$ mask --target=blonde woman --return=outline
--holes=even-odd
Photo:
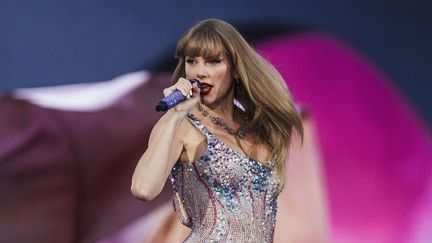
[[[254,51],[233,26],[221,20],[209,19],[200,22],[187,31],[178,42],[176,53],[179,61],[173,75],[173,85],[163,91],[165,97],[176,90],[180,90],[187,99],[164,114],[156,124],[151,133],[148,147],[138,163],[132,178],[131,192],[137,198],[148,201],[154,199],[161,191],[169,175],[174,191],[174,208],[183,224],[191,228],[191,232],[184,242],[272,242],[273,238],[277,208],[277,198],[284,185],[286,177],[285,163],[289,147],[292,141],[294,129],[303,137],[303,126],[284,81],[277,71],[258,54]],[[201,89],[190,83],[190,79],[198,79],[202,84]]]

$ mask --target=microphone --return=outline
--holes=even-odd
[[[178,90],[176,90],[170,94],[162,99],[161,100],[157,105],[156,104],[155,110],[159,112],[160,111],[166,111],[172,108],[186,99],[186,96],[182,96],[184,95]],[[202,83],[195,79],[191,79],[193,80],[190,80],[191,84],[197,84],[198,88],[202,89]]]

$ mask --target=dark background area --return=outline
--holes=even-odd
[[[154,68],[160,59],[167,56],[167,50],[173,50],[177,40],[184,31],[201,19],[214,17],[226,20],[234,25],[274,23],[286,26],[305,26],[321,31],[327,32],[344,41],[369,58],[394,81],[399,88],[406,95],[428,123],[432,125],[432,2],[424,0],[368,0],[344,1],[340,0],[254,1],[199,1],[195,0],[181,1],[95,0],[91,1],[75,0],[57,0],[33,1],[0,1],[0,90],[10,90],[16,88],[45,86],[70,83],[77,83],[107,80],[121,74],[137,70]]]

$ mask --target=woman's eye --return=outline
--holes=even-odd
[[[208,62],[212,64],[217,64],[221,62],[223,60],[219,59],[213,59]]]
[[[193,59],[186,59],[186,63],[191,64],[195,63],[195,60]]]

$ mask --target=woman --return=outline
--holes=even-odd
[[[134,196],[143,200],[152,200],[160,193],[169,175],[174,191],[174,206],[182,223],[193,230],[184,242],[272,242],[274,230],[277,205],[276,200],[285,182],[285,161],[293,134],[293,127],[303,137],[303,130],[301,121],[285,83],[277,71],[251,48],[235,28],[223,21],[215,19],[201,21],[184,34],[177,46],[176,55],[179,61],[172,79],[173,85],[163,91],[165,96],[176,90],[180,90],[188,99],[165,113],[156,124],[150,136],[148,148],[138,163],[133,176],[131,190]],[[197,79],[204,85],[200,88],[190,83],[190,79]]]

